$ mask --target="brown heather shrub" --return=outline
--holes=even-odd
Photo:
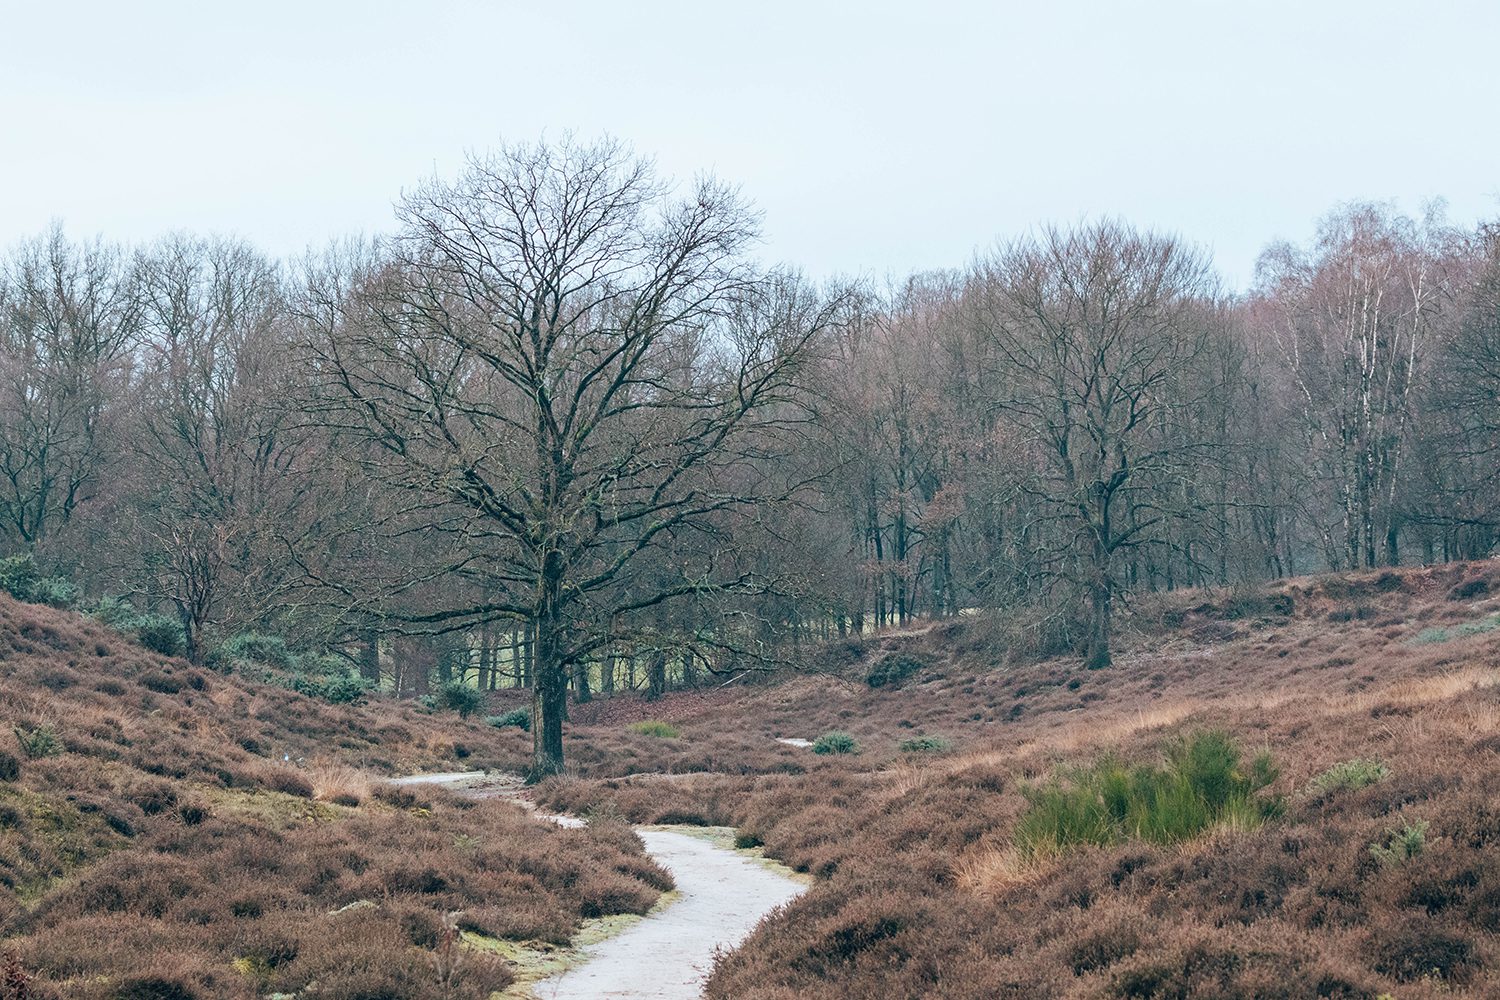
[[[491,766],[518,768],[527,748],[525,737],[448,717],[427,717],[393,701],[338,707],[229,676],[208,679],[179,661],[153,656],[77,616],[0,599],[0,709],[23,724],[60,719],[61,753],[37,758],[0,785],[0,933],[32,980],[33,999],[222,998],[249,1000],[277,990],[300,993],[316,981],[319,997],[480,999],[510,982],[504,965],[467,949],[449,984],[439,983],[434,964],[446,913],[467,912],[478,932],[564,944],[588,915],[645,911],[672,882],[626,827],[572,832],[537,822],[512,802],[470,802],[433,789],[370,792],[371,766],[403,771],[453,769],[456,747]]]
[[[1082,676],[1075,661],[1018,656],[1001,669],[974,668],[1005,659],[956,624],[870,647],[925,658],[935,668],[898,692],[868,689],[854,660],[846,658],[850,678],[806,677],[746,688],[733,704],[676,695],[670,717],[685,742],[716,758],[755,737],[742,760],[724,772],[675,776],[672,752],[629,744],[585,722],[574,729],[580,777],[546,783],[536,793],[548,807],[580,812],[607,803],[637,823],[671,817],[738,827],[741,838],[819,879],[807,894],[765,922],[745,946],[720,960],[707,995],[738,1000],[1026,997],[1318,998],[1427,1000],[1500,996],[1500,852],[1500,772],[1486,765],[1500,746],[1500,636],[1465,637],[1462,653],[1407,643],[1420,621],[1461,623],[1474,617],[1447,598],[1455,584],[1495,571],[1489,566],[1373,573],[1291,582],[1268,598],[1177,593],[1161,600],[1182,609],[1174,625],[1127,625],[1116,667]],[[1132,843],[1084,852],[1063,863],[1023,870],[1007,854],[1024,783],[1111,751],[1128,763],[1150,761],[1170,737],[1206,727],[1227,730],[1250,754],[1268,750],[1287,772],[1271,791],[1292,794],[1340,761],[1379,758],[1391,773],[1376,784],[1329,794],[1290,795],[1287,813],[1254,831],[1218,831],[1169,849]],[[835,727],[847,730],[873,752],[921,730],[952,737],[963,751],[913,762],[871,754],[834,760],[782,755],[772,736],[811,735]],[[1368,849],[1387,829],[1428,820],[1428,849],[1397,868],[1381,866]],[[789,758],[801,772],[778,769]]]

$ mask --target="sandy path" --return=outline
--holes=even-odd
[[[736,947],[770,911],[798,896],[806,886],[761,859],[716,843],[709,836],[679,828],[637,828],[648,854],[673,874],[679,898],[617,935],[582,949],[582,962],[557,976],[531,984],[532,993],[540,1000],[697,1000],[711,971],[716,950]],[[409,785],[438,784],[475,797],[506,797],[530,805],[519,793],[523,787],[515,776],[477,772],[415,775],[391,783]],[[542,816],[565,825],[582,825],[574,817]]]
[[[711,843],[708,839],[674,830],[645,828],[638,831],[650,856],[672,872],[681,898],[611,939],[584,948],[584,962],[559,975],[531,986],[538,1000],[697,1000],[712,967],[715,950],[737,946],[768,912],[798,896],[805,886],[741,853]]]

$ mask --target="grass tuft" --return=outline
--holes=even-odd
[[[645,720],[632,723],[627,727],[630,731],[638,734],[661,738],[676,739],[680,734],[678,728],[670,723],[658,720]]]
[[[1372,759],[1354,758],[1334,765],[1310,780],[1306,789],[1309,794],[1322,795],[1344,791],[1352,791],[1367,787],[1387,778],[1390,772],[1384,763]]]
[[[859,749],[857,742],[850,734],[840,731],[830,731],[819,736],[815,741],[812,749],[814,753],[822,755],[837,754],[851,754],[858,753]]]
[[[1281,810],[1280,798],[1260,795],[1278,776],[1268,755],[1259,755],[1244,769],[1238,745],[1224,731],[1210,730],[1175,740],[1166,749],[1164,764],[1129,767],[1110,757],[1025,792],[1030,805],[1016,826],[1015,844],[1024,858],[1048,857],[1078,845],[1108,845],[1135,839],[1161,844],[1182,842],[1214,828],[1252,829]]]

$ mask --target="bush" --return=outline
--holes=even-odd
[[[256,665],[288,671],[296,667],[296,658],[282,637],[249,632],[234,635],[214,650],[207,659],[208,665],[224,672],[243,669],[248,665]]]
[[[128,623],[134,620],[137,614],[136,609],[127,601],[121,598],[105,596],[91,609],[85,613],[105,625],[121,631],[128,631]]]
[[[530,710],[524,708],[517,708],[497,716],[486,717],[484,721],[489,726],[497,728],[516,727],[529,732],[531,725],[531,719]]]
[[[1486,633],[1500,629],[1500,614],[1493,614],[1485,618],[1474,621],[1466,622],[1451,627],[1435,626],[1423,630],[1409,640],[1409,644],[1422,645],[1445,642],[1455,639]]]
[[[656,720],[646,720],[629,724],[628,729],[632,732],[644,735],[661,738],[676,738],[680,735],[678,728],[667,722]]]
[[[898,746],[899,750],[904,753],[921,753],[944,752],[951,749],[951,743],[947,739],[937,736],[922,736],[901,741]]]
[[[859,748],[856,741],[850,734],[840,731],[830,731],[819,736],[815,741],[812,749],[815,753],[823,755],[834,754],[850,754],[857,753]]]
[[[1389,770],[1383,763],[1371,759],[1355,758],[1334,765],[1309,781],[1307,788],[1309,794],[1320,795],[1343,791],[1353,791],[1375,784],[1389,776]]]
[[[6,751],[0,750],[0,781],[12,782],[18,780],[20,773],[20,762],[16,756]]]
[[[34,759],[57,755],[62,752],[63,746],[53,727],[46,724],[30,729],[17,725],[13,727],[13,732],[22,751],[28,757]]]
[[[342,666],[338,672],[321,674],[294,673],[284,679],[283,684],[298,693],[323,700],[333,704],[346,704],[354,702],[365,695],[371,686],[368,680]]]
[[[1407,861],[1422,854],[1426,846],[1426,835],[1429,825],[1427,821],[1419,821],[1415,824],[1407,823],[1400,828],[1388,829],[1383,841],[1370,845],[1370,853],[1384,866],[1390,868],[1398,867]]]
[[[460,681],[452,681],[442,687],[439,696],[439,702],[442,707],[457,712],[461,718],[465,719],[484,706],[484,693]]]
[[[868,685],[872,688],[897,685],[922,670],[925,665],[920,659],[904,654],[889,654],[873,664],[866,677]]]
[[[76,605],[79,595],[78,588],[64,577],[42,577],[32,555],[28,553],[0,559],[0,589],[21,601],[46,604],[61,608],[69,608]]]
[[[186,648],[186,633],[180,622],[170,617],[153,613],[146,613],[138,616],[129,624],[129,632],[145,647],[164,656],[180,656]]]
[[[1241,771],[1241,753],[1231,738],[1221,731],[1205,731],[1174,741],[1166,748],[1166,765],[1129,768],[1111,757],[1045,785],[1025,790],[1029,806],[1016,825],[1015,842],[1024,857],[1046,856],[1080,844],[1107,845],[1134,838],[1164,844],[1186,840],[1216,826],[1251,828],[1281,811],[1281,800],[1258,795],[1277,777],[1268,755],[1258,755],[1247,771]]]

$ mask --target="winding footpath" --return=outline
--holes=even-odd
[[[555,976],[530,985],[539,1000],[697,1000],[711,971],[715,953],[738,946],[766,914],[795,898],[806,888],[783,868],[716,842],[712,836],[691,827],[637,827],[648,854],[672,874],[677,886],[677,899],[614,936],[581,949],[582,962]],[[472,772],[398,778],[397,784],[440,784],[458,793],[482,797],[510,797],[527,806],[518,778]],[[541,816],[569,827],[583,822],[571,817]]]

